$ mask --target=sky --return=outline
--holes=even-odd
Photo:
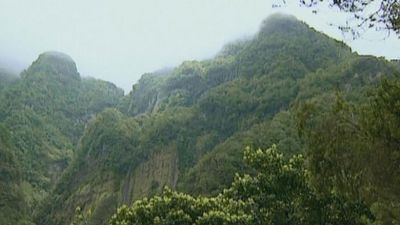
[[[360,54],[369,54],[394,59],[400,59],[400,40],[397,36],[384,34],[370,30],[357,40],[342,34],[335,26],[329,26],[330,22],[339,25],[346,21],[346,15],[323,6],[319,7],[317,15],[312,10],[290,3],[282,7],[276,8],[271,6],[281,0],[135,0],[0,0],[0,63],[11,65],[16,69],[26,68],[44,51],[56,51],[63,52],[74,58],[81,76],[89,76],[113,82],[127,92],[131,90],[132,85],[137,82],[142,74],[164,68],[176,66],[186,60],[201,60],[213,57],[227,42],[256,34],[263,19],[274,13],[281,12],[292,15],[334,38],[343,40]]]

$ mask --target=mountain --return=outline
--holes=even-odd
[[[116,107],[124,92],[112,84],[107,82],[93,79],[81,78],[74,62],[70,57],[62,53],[48,52],[41,54],[38,58],[29,68],[22,72],[20,78],[14,80],[5,87],[1,96],[0,110],[0,120],[9,134],[9,147],[13,156],[9,156],[16,162],[16,171],[19,171],[14,179],[19,182],[15,184],[21,191],[26,209],[28,215],[32,215],[41,201],[47,196],[65,169],[70,164],[80,137],[88,120],[95,114],[108,107]],[[8,217],[4,217],[6,222]]]
[[[15,79],[7,80],[0,89],[0,224],[68,225],[76,218],[92,225],[105,224],[122,204],[131,205],[135,200],[160,194],[165,186],[188,193],[194,197],[166,190],[164,197],[137,202],[130,212],[126,207],[119,209],[112,222],[121,225],[120,217],[147,206],[158,207],[154,202],[175,198],[188,200],[201,206],[216,203],[209,209],[224,210],[235,214],[244,204],[240,192],[249,193],[253,199],[243,210],[252,215],[256,203],[271,209],[264,197],[272,199],[279,219],[292,214],[284,209],[280,215],[281,202],[312,215],[297,201],[322,204],[312,209],[328,210],[337,219],[343,210],[350,213],[345,215],[368,214],[364,219],[375,217],[376,223],[389,224],[400,220],[398,200],[398,179],[391,179],[390,174],[398,175],[398,119],[399,69],[397,60],[390,62],[382,58],[359,55],[343,43],[318,32],[292,16],[274,15],[262,22],[258,33],[251,38],[226,44],[214,58],[201,61],[186,61],[177,67],[144,74],[127,95],[112,83],[80,76],[73,58],[63,53],[46,51]],[[260,150],[250,154],[280,159],[257,167],[266,168],[283,162],[281,171],[258,171],[242,161],[244,148]],[[256,176],[272,178],[274,182],[263,184]],[[264,192],[260,187],[274,188],[274,195]],[[304,165],[294,163],[301,158],[297,154],[305,155]],[[294,201],[285,193],[299,194]],[[388,165],[387,170],[378,164],[380,160]],[[240,179],[235,173],[249,173]],[[280,178],[281,174],[291,176],[286,180]],[[296,171],[288,167],[296,164]],[[252,161],[252,166],[263,161]],[[302,189],[296,189],[298,180]],[[314,217],[303,221],[314,221]]]
[[[45,201],[36,217],[37,224],[69,224],[78,205],[85,212],[92,211],[88,224],[104,224],[119,205],[131,203],[137,199],[159,193],[166,186],[196,195],[214,195],[230,184],[236,171],[250,171],[242,162],[242,150],[246,146],[267,148],[274,144],[288,156],[305,151],[304,140],[299,135],[296,119],[297,113],[292,106],[309,100],[335,96],[335,92],[342,91],[348,100],[355,102],[365,101],[362,94],[378,84],[382,76],[396,73],[396,68],[386,60],[369,56],[359,56],[343,43],[332,39],[290,16],[274,15],[263,22],[258,33],[253,38],[227,44],[215,58],[202,61],[187,61],[172,70],[144,74],[128,95],[124,96],[116,109],[108,109],[98,114],[88,123],[79,143],[75,159],[70,165],[51,194]]]
[[[392,61],[396,67],[400,70],[400,60],[392,60]]]

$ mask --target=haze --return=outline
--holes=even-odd
[[[40,53],[51,50],[63,52],[71,56],[75,61],[81,74],[110,81],[121,87],[127,92],[143,73],[177,65],[186,60],[199,60],[212,57],[228,42],[246,36],[250,36],[257,31],[262,20],[272,13],[283,12],[292,14],[319,30],[335,38],[343,40],[361,54],[370,54],[387,57],[389,59],[399,58],[400,40],[393,34],[387,38],[386,34],[370,31],[366,32],[361,39],[355,41],[343,35],[337,28],[328,25],[329,23],[344,24],[346,15],[322,7],[316,15],[309,9],[305,9],[293,4],[279,8],[272,8],[273,1],[263,0],[204,0],[200,1],[188,0],[148,0],[144,1],[121,0],[117,1],[103,0],[70,0],[66,1],[42,0],[0,0],[0,64],[6,64],[16,70],[26,68]]]

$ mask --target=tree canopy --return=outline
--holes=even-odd
[[[213,224],[217,225],[224,224],[241,225],[245,224],[252,225],[258,225],[302,224],[306,225],[313,224],[367,224],[368,220],[373,218],[363,201],[353,201],[334,192],[323,195],[318,195],[308,182],[308,173],[304,166],[304,159],[302,155],[296,155],[287,160],[277,150],[275,145],[265,150],[246,148],[244,155],[244,159],[253,170],[251,174],[241,176],[237,174],[231,186],[215,197],[193,197],[187,194],[179,193],[166,188],[161,195],[136,201],[132,207],[122,206],[110,220],[109,225],[127,225],[142,224],[155,225],[164,224],[197,225]]]

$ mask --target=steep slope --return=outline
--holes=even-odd
[[[74,62],[70,57],[62,53],[48,52],[40,55],[36,61],[26,70],[21,74],[21,78],[8,85],[0,96],[0,120],[10,132],[9,143],[16,160],[20,166],[20,182],[18,186],[22,191],[24,198],[24,203],[27,207],[28,215],[32,214],[40,203],[46,196],[70,162],[73,156],[79,138],[82,134],[86,123],[92,115],[108,107],[116,106],[123,95],[123,91],[112,84],[98,80],[81,78]],[[13,209],[18,213],[18,209]]]
[[[336,91],[343,91],[346,97],[353,101],[363,101],[361,94],[378,83],[380,78],[394,73],[395,67],[385,60],[373,57],[361,56],[351,52],[349,47],[318,32],[292,17],[275,15],[265,21],[260,28],[260,32],[251,39],[229,44],[213,59],[202,61],[189,61],[172,70],[145,74],[122,101],[117,110],[109,109],[96,116],[88,125],[80,141],[76,159],[61,179],[36,218],[37,224],[68,224],[73,216],[75,206],[82,206],[84,211],[91,210],[92,216],[88,224],[104,224],[116,207],[123,203],[129,203],[138,198],[159,192],[164,185],[198,194],[215,194],[231,182],[235,171],[242,171],[247,169],[241,162],[242,148],[247,145],[266,148],[274,143],[289,155],[303,151],[303,141],[298,134],[292,106],[299,102],[319,96],[334,96]]]
[[[226,45],[214,59],[201,62],[193,61],[185,62],[173,71],[169,71],[143,75],[130,94],[131,99],[128,108],[121,109],[131,115],[135,115],[145,112],[151,112],[155,109],[162,108],[171,103],[188,106],[198,101],[201,94],[223,84],[240,78],[245,80],[274,81],[274,79],[299,79],[307,73],[333,64],[337,64],[342,62],[352,55],[351,49],[341,42],[331,39],[322,33],[316,32],[292,16],[278,14],[270,17],[264,21],[258,34],[251,39],[240,41]]]
[[[392,62],[398,69],[400,72],[400,60],[392,60]]]
[[[0,223],[5,225],[18,224],[30,224],[25,203],[23,193],[21,189],[21,180],[19,164],[15,158],[12,147],[10,144],[10,133],[4,126],[0,124]]]

